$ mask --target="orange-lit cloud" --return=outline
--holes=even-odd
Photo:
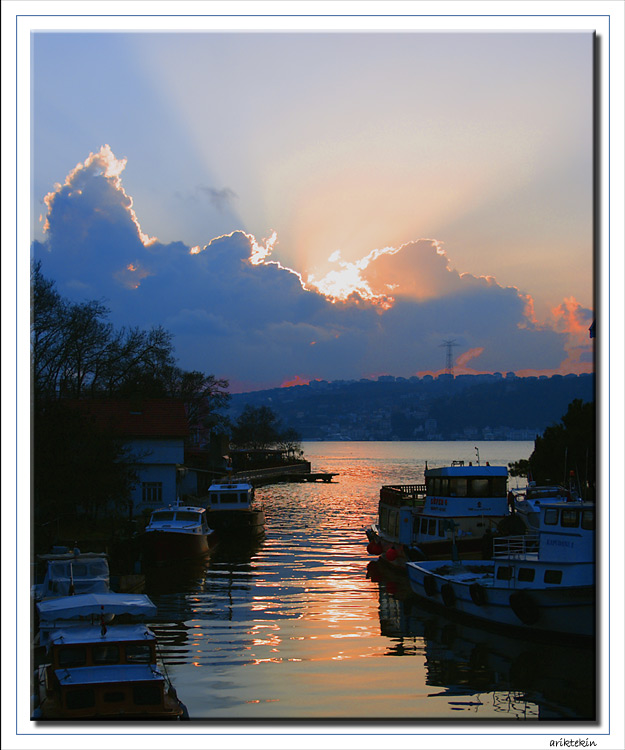
[[[107,298],[121,325],[162,325],[173,334],[182,367],[212,372],[230,381],[232,392],[309,384],[312,377],[324,380],[359,379],[376,370],[402,377],[444,373],[444,340],[455,339],[459,348],[453,371],[456,375],[514,371],[520,375],[593,371],[592,343],[587,334],[593,313],[569,296],[541,321],[530,295],[512,286],[503,287],[493,275],[478,275],[456,270],[440,239],[425,238],[372,250],[359,260],[345,261],[338,250],[330,255],[331,269],[326,275],[304,281],[301,274],[272,257],[279,243],[276,230],[261,240],[239,229],[214,237],[204,244],[162,243],[143,234],[120,179],[126,160],[117,160],[106,146],[70,172],[64,184],[45,197],[48,210],[45,242],[35,244],[34,256],[45,259],[43,271],[59,282],[61,293]]]
[[[140,262],[133,262],[135,263],[130,263],[124,268],[118,271],[113,274],[114,278],[118,280],[122,285],[128,289],[138,289],[142,280],[143,279],[151,275],[151,272],[141,266]]]
[[[50,223],[49,219],[55,202],[62,193],[67,198],[82,195],[84,188],[94,176],[102,176],[109,184],[122,198],[122,202],[135,227],[142,244],[147,247],[158,241],[156,237],[151,237],[143,232],[133,208],[132,198],[126,194],[122,184],[121,175],[127,164],[127,159],[117,159],[108,144],[104,144],[97,153],[90,153],[88,158],[82,163],[78,163],[68,174],[63,185],[56,183],[55,189],[47,194],[43,199],[47,209],[47,216],[43,229],[44,233],[50,232]]]
[[[289,387],[303,385],[307,385],[311,382],[311,378],[307,378],[297,375],[292,378],[283,382],[280,387]]]

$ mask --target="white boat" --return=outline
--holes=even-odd
[[[535,530],[538,528],[541,508],[542,503],[555,501],[567,501],[575,498],[568,489],[558,485],[544,485],[540,486],[533,482],[529,482],[525,488],[512,490],[514,511],[524,523],[528,529]]]
[[[256,501],[254,488],[251,483],[243,481],[233,481],[213,484],[209,487],[207,509],[209,522],[219,535],[220,539],[230,536],[241,539],[260,536],[264,533],[265,521],[264,509],[261,504]]]
[[[408,560],[441,559],[451,556],[453,534],[459,555],[471,558],[490,555],[492,537],[499,531],[502,521],[510,518],[507,491],[508,472],[506,466],[495,466],[458,460],[445,467],[425,469],[425,485],[412,484],[383,486],[380,491],[378,522],[365,529],[369,540],[368,552],[373,555],[381,555],[384,560],[402,568]]]
[[[595,506],[591,502],[542,502],[538,533],[494,539],[493,559],[489,561],[448,559],[443,561],[409,562],[406,567],[412,589],[420,597],[446,609],[450,613],[457,613],[493,624],[535,632],[565,634],[573,636],[592,637],[595,631]]]
[[[105,553],[80,553],[77,549],[75,553],[69,551],[38,555],[37,562],[38,567],[45,566],[45,572],[41,581],[32,585],[32,594],[35,601],[55,597],[89,593],[102,593],[110,591],[110,575],[108,557]]]
[[[206,509],[202,507],[182,505],[175,505],[153,511],[142,538],[142,550],[146,561],[154,563],[169,562],[193,559],[207,555],[217,539],[214,529],[208,525]]]
[[[38,635],[35,641],[40,646],[46,646],[49,640],[51,632],[61,628],[79,627],[100,622],[104,616],[105,622],[109,622],[117,615],[126,615],[134,617],[146,618],[156,613],[156,608],[147,596],[139,594],[124,594],[112,592],[102,592],[59,597],[42,600],[36,605],[38,616]]]
[[[106,625],[105,617],[112,614],[141,615],[154,615],[157,609],[147,596],[105,595],[80,595],[60,598],[38,604],[42,616],[49,615],[66,624],[51,631],[47,639],[45,658],[35,671],[33,720],[173,719],[186,718],[184,705],[180,702],[157,653],[157,643],[154,633],[143,624]],[[75,624],[76,617],[93,617],[99,624]]]

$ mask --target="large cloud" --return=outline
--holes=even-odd
[[[440,241],[416,240],[400,247],[375,250],[357,263],[346,264],[335,254],[336,271],[323,279],[304,279],[272,257],[278,238],[260,241],[240,230],[191,248],[179,242],[165,245],[144,233],[120,179],[126,161],[118,160],[107,146],[76,167],[47,197],[46,241],[33,243],[34,256],[42,259],[42,269],[63,295],[76,299],[106,299],[112,311],[111,319],[118,325],[163,325],[173,333],[180,366],[226,376],[237,389],[273,386],[291,380],[357,378],[386,373],[406,376],[425,371],[439,372],[445,359],[442,341],[454,339],[460,371],[556,371],[566,361],[566,371],[582,372],[590,368],[587,326],[591,313],[570,299],[554,310],[552,320],[541,324],[533,318],[531,299],[514,288],[499,286],[494,279],[455,272]],[[232,199],[231,191],[211,197],[220,200]]]

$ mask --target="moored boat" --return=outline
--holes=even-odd
[[[208,493],[207,515],[211,525],[221,537],[228,537],[251,538],[261,536],[265,530],[265,519],[264,508],[256,499],[253,485],[245,480],[211,484]]]
[[[510,517],[507,489],[507,467],[469,462],[453,461],[451,466],[425,469],[425,484],[390,485],[381,487],[378,511],[378,522],[367,528],[368,553],[381,556],[386,561],[403,568],[408,560],[441,559],[451,556],[453,536],[459,557],[490,556],[492,539],[499,531],[502,522]]]
[[[78,614],[100,619],[100,624],[79,624],[72,627],[60,627],[49,633],[44,661],[35,671],[33,720],[68,720],[179,719],[186,718],[186,709],[179,699],[158,656],[156,636],[145,624],[106,625],[104,618],[111,614],[156,614],[156,608],[146,595],[129,597],[118,594],[108,595],[108,603],[102,603],[104,598],[91,595],[56,598],[54,608],[59,620],[68,622]]]
[[[526,487],[521,489],[513,490],[512,494],[514,498],[514,511],[529,529],[535,531],[539,525],[541,506],[544,502],[573,500],[574,496],[571,491],[559,485],[538,485],[534,482],[530,481]]]
[[[195,559],[207,555],[218,539],[214,529],[208,525],[206,508],[195,506],[175,505],[156,510],[152,513],[141,540],[142,552],[147,563],[161,563]]]
[[[75,594],[94,593],[102,593],[110,591],[110,574],[108,556],[104,553],[82,553],[77,549],[71,552],[65,548],[60,548],[63,550],[37,556],[35,568],[43,569],[43,574],[39,581],[32,585],[31,591],[34,601]]]
[[[493,560],[456,560],[408,562],[407,571],[412,589],[420,597],[453,613],[464,615],[490,624],[537,633],[561,634],[591,638],[595,631],[595,504],[578,501],[566,502],[552,502],[542,503],[538,533],[494,539]]]

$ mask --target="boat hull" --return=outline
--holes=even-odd
[[[263,510],[249,510],[245,509],[235,510],[211,510],[208,511],[208,521],[210,525],[221,538],[236,536],[253,537],[263,535],[265,528],[265,516]]]
[[[407,562],[422,560],[440,560],[449,559],[452,555],[453,543],[451,539],[441,539],[416,545],[406,545],[380,531],[376,524],[366,529],[366,535],[371,545],[371,549],[380,556],[380,560],[401,569],[405,568]],[[489,556],[491,548],[490,537],[468,537],[457,539],[455,543],[459,559],[478,559]],[[389,555],[389,550],[395,551]]]
[[[448,614],[459,615],[493,625],[536,633],[560,634],[591,639],[595,633],[595,586],[571,586],[542,588],[496,585],[492,577],[493,563],[486,561],[475,561],[462,567],[450,559],[432,565],[413,563],[407,564],[407,571],[412,590],[417,596],[442,609]],[[436,570],[447,570],[446,574],[437,574]]]
[[[208,535],[204,534],[192,534],[169,531],[145,531],[142,547],[144,558],[147,562],[160,563],[196,559],[208,555],[216,542],[217,537],[214,532]]]

